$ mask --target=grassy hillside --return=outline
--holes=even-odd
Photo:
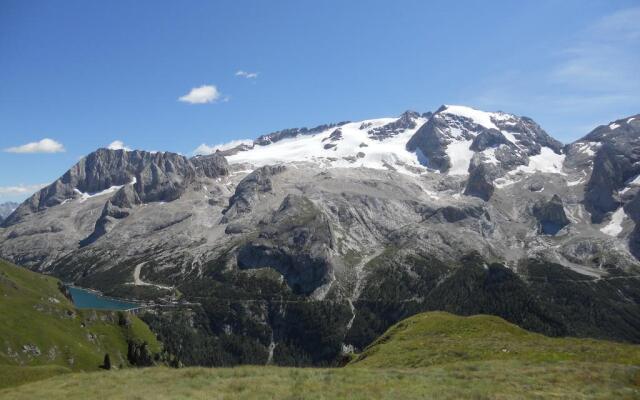
[[[154,335],[140,319],[127,313],[81,310],[77,310],[59,289],[59,281],[54,278],[40,275],[0,260],[0,377],[0,387],[65,371],[96,371],[102,363],[105,353],[109,353],[113,366],[127,366],[128,341],[147,342],[152,352],[159,352],[161,348]]]
[[[234,368],[186,368],[182,369],[154,368],[67,374],[0,391],[1,399],[21,399],[42,398],[66,400],[90,398],[116,399],[125,398],[148,399],[361,399],[542,399],[555,398],[578,399],[640,399],[640,346],[592,340],[550,338],[527,332],[499,318],[486,316],[463,317],[437,312],[417,315],[402,322],[391,328],[345,368],[289,368],[250,366]]]
[[[242,399],[457,399],[636,399],[640,397],[640,376],[637,368],[615,364],[566,362],[544,363],[530,363],[513,361],[464,362],[414,369],[362,368],[340,368],[328,369],[245,366],[234,368],[187,368],[181,369],[155,368],[68,374],[0,391],[2,400],[44,398],[52,400],[102,399]]]
[[[531,362],[575,361],[611,363],[631,365],[640,365],[640,346],[599,340],[572,338],[553,338],[527,331],[498,317],[485,315],[462,317],[443,312],[430,312],[415,315],[396,324],[390,328],[352,361],[351,365],[355,367],[396,368],[408,368],[425,367],[461,361],[516,360]]]

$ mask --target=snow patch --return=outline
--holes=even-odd
[[[609,223],[604,227],[599,230],[606,234],[614,237],[621,233],[623,229],[622,224],[626,216],[623,206],[614,212]]]
[[[537,155],[529,157],[529,163],[525,166],[520,166],[509,173],[511,174],[519,172],[532,173],[536,172],[564,174],[562,171],[565,155],[555,153],[551,148],[545,147],[541,147],[541,153]]]
[[[578,148],[578,152],[584,153],[590,156],[596,155],[595,154],[595,150],[597,150],[601,144],[597,142],[583,142],[585,143],[580,143]]]
[[[586,180],[583,178],[581,178],[575,181],[567,181],[567,186],[575,186],[584,182]]]
[[[640,186],[640,174],[633,179],[627,182],[625,188],[619,191],[620,194],[624,194],[625,193],[632,188],[638,186]]]
[[[493,113],[486,112],[474,109],[470,107],[455,105],[445,105],[446,108],[443,113],[456,115],[471,119],[473,122],[486,128],[498,129],[496,125],[492,122],[491,118]]]
[[[505,138],[518,147],[520,147],[517,140],[514,135],[510,132],[502,130],[501,132]]]
[[[420,126],[426,122],[425,118],[416,118],[416,128],[408,129],[394,136],[381,140],[377,140],[369,137],[368,132],[371,128],[380,127],[398,120],[398,118],[382,118],[349,123],[341,126],[342,138],[335,142],[331,142],[335,147],[325,148],[327,136],[337,128],[333,127],[321,132],[311,135],[300,135],[296,137],[284,139],[264,146],[255,146],[249,150],[236,153],[227,157],[228,163],[233,164],[247,163],[257,167],[272,164],[299,162],[312,162],[318,164],[320,168],[351,167],[363,167],[377,169],[395,169],[399,172],[411,175],[417,175],[416,171],[427,171],[422,163],[425,159],[424,154],[406,151],[406,144]],[[367,124],[369,129],[363,130],[359,129],[363,124]]]
[[[489,148],[485,150],[482,153],[484,157],[484,162],[487,163],[495,165],[500,164],[495,155],[495,152],[496,148]]]
[[[82,192],[76,188],[74,188],[74,192],[80,195],[79,202],[84,202],[89,199],[109,194],[116,192],[120,189],[126,185],[119,185],[117,186],[112,186],[102,191],[94,193],[88,193]],[[133,177],[132,181],[127,185],[134,185],[137,181],[136,177]]]
[[[616,123],[612,123],[609,125],[609,129],[612,130],[614,130],[618,128],[619,126],[620,128],[620,125]]]
[[[449,175],[464,175],[468,174],[469,165],[474,153],[470,148],[472,141],[470,140],[451,142],[447,147],[446,152],[449,158],[451,166],[448,172]]]

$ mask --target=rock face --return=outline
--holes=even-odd
[[[619,192],[624,190],[628,183],[640,174],[640,120],[640,114],[632,117],[619,120],[607,125],[600,126],[573,145],[574,150],[572,159],[578,158],[585,153],[592,156],[592,169],[585,193],[585,206],[591,214],[594,223],[602,222],[606,214],[615,210],[624,202],[619,196]],[[572,160],[575,164],[579,162]]]
[[[416,127],[416,120],[420,118],[420,114],[414,111],[406,111],[396,120],[385,125],[368,130],[367,132],[369,136],[378,140],[383,140],[396,135],[402,132]]]
[[[465,188],[464,195],[473,196],[483,199],[485,201],[489,201],[495,189],[493,182],[498,175],[495,166],[491,164],[483,163],[481,159],[475,155],[470,166],[470,174]]]
[[[313,128],[297,128],[287,129],[270,133],[259,137],[254,141],[254,145],[265,146],[279,141],[283,139],[294,138],[300,135],[311,135],[322,132],[328,129],[337,128],[349,122],[344,120],[343,122],[320,125]]]
[[[83,247],[94,242],[107,233],[114,227],[118,220],[125,218],[129,216],[132,208],[136,205],[141,204],[141,200],[132,185],[125,185],[117,191],[115,195],[105,203],[104,207],[100,216],[96,222],[94,230],[88,237],[80,241],[80,246]]]
[[[252,210],[252,206],[259,200],[259,194],[269,192],[273,189],[271,177],[285,171],[285,166],[264,166],[252,172],[243,179],[237,186],[234,194],[229,200],[229,205],[224,211],[225,222],[240,214],[248,213]]]
[[[295,293],[310,294],[319,287],[329,282],[332,276],[333,268],[331,261],[331,251],[334,244],[329,222],[308,198],[295,195],[288,195],[266,224],[260,227],[258,239],[248,243],[239,249],[238,258],[238,266],[242,269],[271,267],[281,273]]]
[[[362,348],[394,322],[419,311],[443,309],[461,314],[480,313],[496,314],[529,329],[553,335],[587,336],[640,342],[640,179],[637,117],[626,118],[600,128],[564,148],[530,119],[501,112],[489,113],[458,106],[444,106],[434,113],[407,112],[396,118],[383,118],[308,129],[283,130],[227,151],[189,159],[178,154],[99,150],[82,160],[59,179],[21,204],[0,229],[0,257],[114,295],[164,301],[179,293],[185,301],[200,304],[173,312],[166,308],[146,317],[168,347],[180,353],[184,362],[212,365],[271,362],[286,365],[325,365],[337,362],[343,348]]]
[[[542,149],[546,148],[557,154],[562,152],[562,144],[551,137],[531,119],[500,112],[486,113],[460,106],[441,106],[406,144],[409,151],[420,151],[426,158],[425,165],[441,172],[449,172],[454,168],[454,173],[467,172],[459,167],[459,161],[466,156],[467,161],[477,154],[483,162],[493,164],[503,174],[516,168],[521,165],[528,166],[530,157],[541,154]],[[455,157],[456,165],[452,165],[452,157]]]
[[[60,178],[22,203],[14,213],[4,221],[4,226],[10,226],[19,222],[26,216],[60,204],[66,201],[122,187],[126,185],[133,185],[138,198],[142,202],[172,201],[180,197],[188,186],[199,176],[213,177],[226,175],[228,171],[227,163],[224,157],[215,154],[207,157],[197,157],[191,160],[181,155],[170,153],[99,149],[81,160]]]
[[[196,169],[197,173],[205,176],[209,178],[216,178],[228,175],[229,171],[229,166],[224,156],[217,154],[211,154],[213,155],[197,156],[190,159]]]
[[[570,222],[565,213],[562,200],[557,194],[554,194],[552,198],[548,201],[541,201],[534,205],[532,212],[538,222],[538,229],[540,233],[547,235],[556,235],[563,227],[567,226]]]

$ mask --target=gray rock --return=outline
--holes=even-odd
[[[565,213],[562,200],[556,193],[549,201],[540,201],[533,206],[532,213],[537,220],[539,232],[546,235],[556,235],[563,227],[567,226],[570,222]]]
[[[301,128],[294,128],[273,132],[259,137],[254,141],[254,145],[265,146],[279,141],[283,139],[296,137],[300,135],[310,135],[324,131],[333,127],[339,127],[350,122],[348,121],[343,121],[343,122],[320,125],[310,129],[305,127]]]
[[[489,148],[497,147],[502,144],[510,146],[511,144],[500,131],[493,129],[485,129],[480,132],[473,140],[470,149],[476,151],[483,151]]]
[[[483,199],[484,201],[488,201],[491,197],[495,189],[493,182],[497,175],[497,170],[495,165],[483,163],[479,158],[477,153],[472,160],[470,167],[470,174],[465,188],[464,195],[473,196]]]
[[[250,212],[260,193],[268,192],[272,190],[272,184],[271,177],[284,171],[287,167],[282,166],[265,166],[258,169],[246,176],[238,185],[233,196],[229,200],[229,205],[224,211],[224,222],[228,221],[238,215]]]
[[[78,198],[78,192],[93,194],[117,186],[123,186],[135,181],[135,190],[141,202],[172,201],[180,197],[188,185],[195,181],[198,176],[205,176],[209,177],[227,175],[226,160],[218,155],[196,157],[194,161],[196,165],[184,156],[172,153],[99,149],[82,159],[60,178],[32,196],[18,207],[12,215],[3,222],[3,226],[12,226],[28,215],[45,210],[69,200]]]
[[[273,214],[268,224],[262,227],[258,239],[250,242],[239,249],[237,259],[238,265],[241,269],[270,267],[281,273],[292,290],[297,293],[309,294],[324,284],[330,281],[333,266],[331,262],[330,251],[333,246],[333,237],[328,220],[310,200],[302,196],[288,195],[277,210]]]
[[[622,204],[617,194],[619,190],[624,188],[627,181],[632,179],[640,174],[640,115],[616,121],[612,124],[600,126],[580,140],[573,147],[583,146],[587,144],[597,144],[597,149],[595,155],[591,160],[593,165],[590,177],[585,190],[584,200],[586,209],[591,213],[592,221],[596,223],[601,223],[606,214],[617,209]],[[569,164],[579,166],[584,165],[584,161],[577,161],[582,153],[574,151],[569,153]]]
[[[218,153],[204,156],[196,156],[190,159],[190,160],[194,165],[198,173],[210,178],[216,178],[228,175],[229,173],[229,166],[224,156]]]
[[[408,129],[413,129],[417,126],[416,121],[420,116],[420,114],[414,111],[407,111],[402,114],[398,120],[377,128],[372,129],[367,132],[369,137],[378,140],[383,140],[396,135]]]

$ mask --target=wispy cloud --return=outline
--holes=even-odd
[[[183,96],[179,97],[178,101],[185,102],[191,104],[202,104],[211,103],[217,100],[221,97],[221,94],[215,85],[204,85],[202,86],[191,89],[189,93]]]
[[[123,150],[130,151],[131,149],[125,145],[122,141],[118,140],[115,140],[108,145],[107,148],[111,150]]]
[[[3,151],[11,153],[55,153],[64,152],[65,150],[64,146],[60,143],[52,139],[46,138],[36,142],[31,142],[23,145],[12,147],[7,148]]]
[[[206,155],[215,153],[218,150],[222,151],[225,150],[230,149],[243,144],[246,145],[252,145],[254,140],[246,139],[241,140],[235,140],[225,143],[215,145],[211,146],[203,143],[196,148],[193,152],[194,155]]]
[[[602,18],[582,33],[573,46],[566,48],[562,54],[563,60],[552,70],[551,77],[554,82],[573,88],[588,90],[592,92],[603,92],[632,93],[640,89],[640,81],[638,71],[640,63],[640,7],[636,7],[619,11]]]
[[[32,184],[28,185],[22,184],[14,186],[0,186],[0,195],[5,196],[25,195],[29,195],[35,192],[48,185],[49,184]]]
[[[238,70],[235,74],[235,76],[241,77],[249,79],[255,79],[258,77],[258,73],[256,72],[249,72],[242,70]]]
[[[549,59],[549,63],[534,70],[514,70],[500,71],[493,78],[482,83],[477,90],[478,95],[471,98],[471,102],[482,108],[526,113],[530,116],[549,123],[545,128],[550,129],[550,133],[560,135],[560,139],[573,140],[587,133],[586,126],[593,127],[624,116],[624,113],[635,113],[640,105],[640,75],[637,71],[640,60],[640,6],[621,10],[602,17],[564,41],[558,43],[558,47],[540,56]]]

